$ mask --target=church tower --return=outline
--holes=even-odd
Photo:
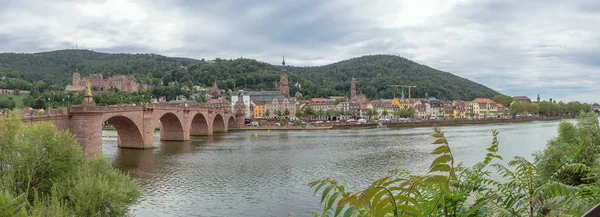
[[[282,66],[279,85],[280,93],[280,94],[287,98],[291,97],[290,96],[289,91],[288,77],[286,71],[285,64],[285,60],[283,56]]]
[[[353,77],[351,81],[351,86],[350,90],[351,94],[351,98],[349,99],[354,100],[356,99],[356,90],[355,81]]]
[[[537,103],[540,103],[540,97],[538,92],[537,99]]]

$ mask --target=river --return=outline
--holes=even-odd
[[[311,216],[309,210],[321,211],[320,196],[315,196],[307,184],[313,180],[330,177],[354,191],[368,186],[370,182],[385,175],[388,170],[400,168],[424,175],[433,158],[427,153],[434,148],[431,128],[405,129],[335,130],[295,131],[244,131],[201,137],[192,137],[191,141],[179,142],[159,141],[157,132],[155,148],[146,150],[116,148],[116,131],[103,131],[103,152],[117,168],[130,174],[138,180],[144,192],[140,202],[132,208],[134,216],[287,216],[291,211],[300,216]],[[558,121],[514,123],[507,124],[443,127],[457,161],[470,165],[482,160],[492,140],[491,131],[495,129],[499,131],[500,148],[499,153],[506,161],[516,156],[523,156],[531,160],[533,152],[543,149],[547,140],[556,136]]]

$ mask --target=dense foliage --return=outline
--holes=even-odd
[[[586,112],[591,111],[591,105],[585,103],[581,103],[576,101],[565,103],[561,101],[557,103],[553,102],[543,101],[537,104],[535,103],[523,103],[515,101],[511,106],[511,112],[514,114],[523,114],[527,113],[532,114],[538,114],[547,116],[552,115],[578,115],[581,111]]]
[[[512,102],[514,101],[513,97],[499,94],[497,95],[496,95],[491,99],[496,103],[497,103],[501,104],[506,107],[509,107]]]
[[[329,88],[330,93],[336,91],[346,95],[350,88],[350,82],[352,78],[356,79],[357,90],[363,92],[370,98],[390,98],[401,95],[401,90],[395,87],[388,87],[385,85],[390,85],[401,84],[418,86],[410,91],[412,98],[425,97],[426,93],[430,97],[435,97],[441,99],[453,99],[472,100],[477,97],[490,98],[499,93],[484,86],[457,76],[450,73],[441,71],[422,65],[401,57],[392,55],[370,55],[355,58],[324,66],[316,67],[293,67],[288,70],[300,76],[310,78],[310,84]]]
[[[233,60],[216,59],[212,61],[165,57],[153,54],[111,54],[82,50],[63,50],[31,54],[0,53],[0,77],[6,77],[0,83],[0,88],[22,89],[43,92],[47,89],[60,89],[71,82],[72,73],[78,70],[84,77],[98,72],[107,77],[114,75],[135,75],[138,81],[156,86],[165,85],[171,82],[190,87],[194,85],[209,87],[215,82],[223,89],[274,90],[279,79],[280,67],[254,60],[241,58]],[[388,98],[401,95],[401,89],[385,86],[395,84],[408,84],[418,86],[411,91],[412,97],[424,97],[426,93],[430,96],[442,99],[456,99],[471,100],[476,97],[491,97],[498,93],[484,86],[446,72],[439,71],[398,56],[386,55],[373,55],[355,58],[324,66],[314,67],[288,67],[291,93],[300,92],[305,98],[312,97],[343,95],[349,96],[350,82],[352,78],[356,78],[357,90],[364,93],[370,98]]]
[[[130,206],[135,203],[140,195],[139,187],[133,179],[114,169],[110,163],[104,158],[86,159],[79,145],[70,133],[58,131],[52,124],[24,125],[13,112],[9,117],[0,118],[0,201],[5,205],[0,207],[0,216],[126,216]]]
[[[591,111],[591,105],[586,103],[581,103],[577,101],[573,101],[566,103],[562,101],[558,102],[554,101],[542,101],[538,103],[522,103],[518,101],[515,101],[512,97],[499,94],[493,97],[492,100],[497,103],[501,104],[506,107],[510,107],[513,114],[538,114],[547,116],[554,115],[577,115],[581,111],[587,112]]]
[[[391,171],[384,177],[375,181],[366,189],[356,192],[347,191],[344,186],[331,179],[318,180],[310,183],[310,187],[315,189],[315,193],[320,193],[324,212],[312,214],[316,216],[580,216],[600,202],[600,187],[598,157],[598,141],[600,137],[600,129],[598,125],[598,117],[593,113],[582,113],[575,126],[568,122],[562,122],[559,127],[559,136],[549,142],[545,152],[536,154],[536,163],[532,163],[521,157],[516,157],[505,166],[494,162],[503,158],[497,154],[499,148],[498,133],[493,131],[493,141],[484,160],[471,167],[466,167],[455,162],[453,154],[443,133],[436,127],[433,144],[439,145],[430,153],[436,157],[430,167],[428,174],[424,176],[414,175],[402,170]],[[490,172],[493,168],[500,177],[496,177]]]

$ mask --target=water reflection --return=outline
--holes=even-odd
[[[319,197],[313,195],[306,183],[316,179],[331,177],[342,183],[351,191],[366,187],[370,182],[392,169],[403,168],[416,173],[425,173],[432,159],[428,152],[434,148],[431,128],[416,128],[410,129],[335,130],[325,131],[265,131],[239,132],[209,136],[192,137],[188,142],[172,142],[160,141],[157,134],[155,149],[146,150],[118,149],[113,139],[105,139],[103,152],[114,161],[116,167],[131,174],[139,180],[145,192],[140,203],[134,207],[136,216],[286,216],[291,211],[303,216],[310,216],[308,210],[319,210]],[[448,127],[443,128],[458,161],[470,166],[483,158],[492,140],[491,132],[494,128],[500,131],[500,154],[507,160],[517,155],[532,159],[531,153],[544,147],[546,141],[556,135],[556,122],[533,122],[529,123]],[[102,132],[108,136],[114,132]]]

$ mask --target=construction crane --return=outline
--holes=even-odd
[[[409,85],[385,85],[391,87],[395,87],[408,88],[408,98],[411,99],[411,88],[415,88],[417,86]]]

